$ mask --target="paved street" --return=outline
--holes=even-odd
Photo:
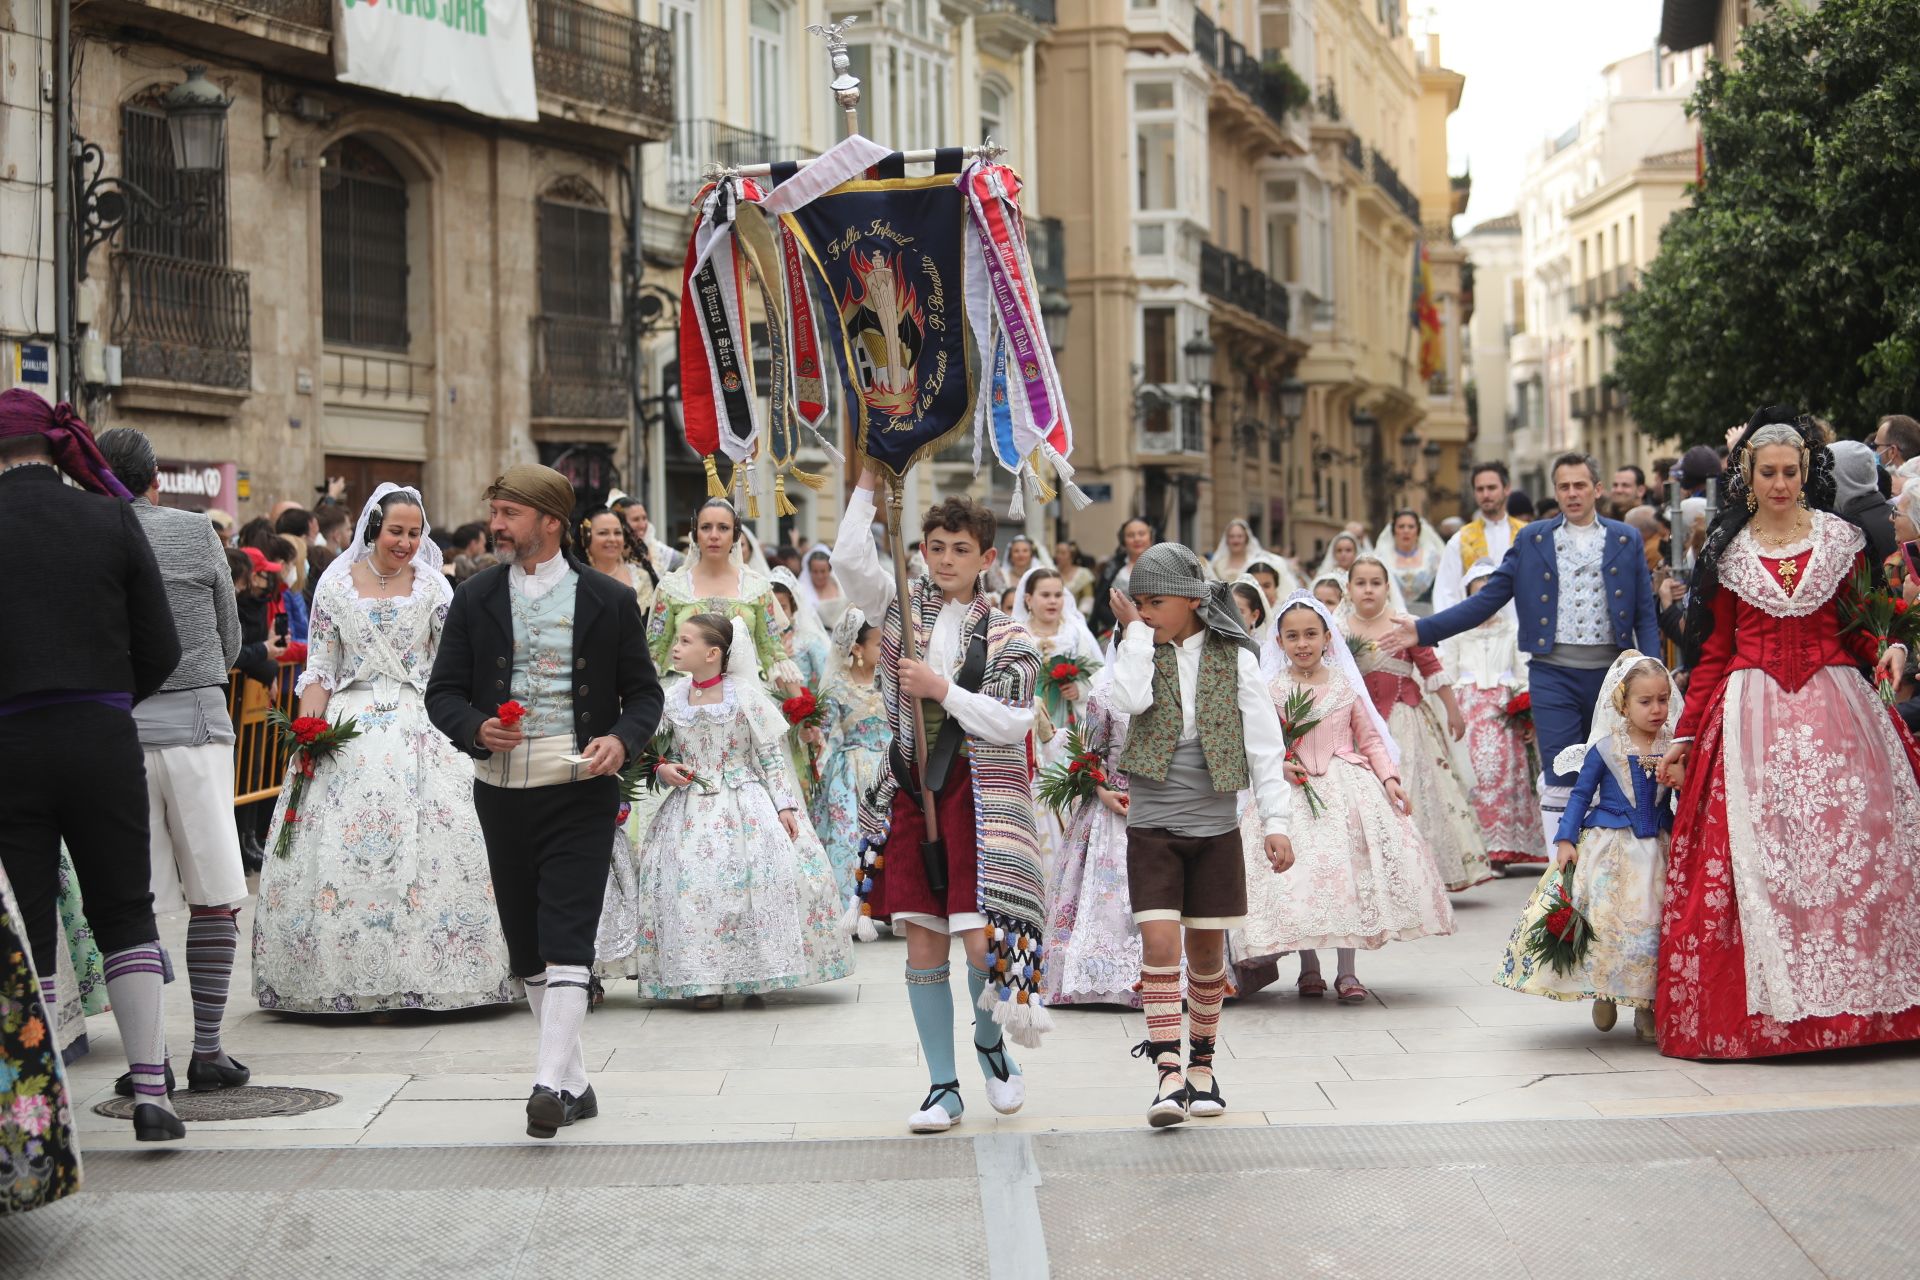
[[[1360,1008],[1295,998],[1289,980],[1225,1011],[1222,1080],[1232,1111],[1210,1127],[1684,1115],[1715,1112],[1920,1103],[1920,1051],[1904,1047],[1740,1064],[1702,1064],[1666,1059],[1633,1038],[1630,1017],[1607,1036],[1592,1030],[1588,1007],[1519,996],[1488,981],[1533,877],[1493,882],[1455,899],[1460,932],[1361,955],[1359,971],[1376,998]],[[616,985],[584,1033],[602,1115],[562,1135],[565,1144],[894,1138],[927,1086],[905,998],[902,943],[890,939],[857,948],[857,975],[832,985],[766,997],[765,1008],[744,1009],[735,998],[718,1014],[639,1004],[629,984]],[[341,1094],[341,1105],[294,1118],[194,1125],[192,1148],[520,1143],[535,1036],[527,1011],[402,1017],[391,1024],[269,1015],[254,1008],[244,947],[229,1009],[227,1046],[253,1068],[255,1083],[305,1085]],[[1127,1053],[1145,1035],[1142,1017],[1129,1011],[1061,1009],[1044,1047],[1020,1055],[1031,1086],[1023,1114],[994,1117],[963,1060],[969,1112],[958,1135],[1125,1129],[1139,1127],[1153,1074]],[[91,1114],[124,1064],[111,1015],[90,1020],[94,1049],[73,1074],[87,1150],[133,1145],[127,1124]],[[190,1012],[183,980],[168,989],[170,1044],[190,1044]],[[183,916],[165,921],[172,954],[182,955]]]
[[[1150,1079],[1126,1052],[1144,1030],[1134,1013],[1064,1010],[1046,1047],[1024,1057],[1032,1089],[1024,1114],[993,1118],[975,1089],[965,1124],[946,1138],[908,1139],[899,1121],[923,1090],[895,941],[861,947],[856,979],[715,1014],[641,1005],[619,988],[586,1028],[602,1115],[539,1147],[520,1135],[533,1028],[524,1012],[372,1022],[280,1018],[235,998],[228,1038],[260,1083],[306,1085],[341,1094],[340,1105],[287,1119],[196,1124],[181,1151],[129,1153],[124,1124],[91,1114],[120,1067],[111,1017],[91,1021],[95,1050],[75,1074],[89,1159],[85,1196],[0,1227],[0,1275],[173,1275],[584,1276],[627,1274],[642,1259],[680,1274],[797,1275],[863,1258],[920,1275],[1036,1275],[1138,1275],[1193,1270],[1191,1232],[1217,1232],[1222,1256],[1206,1274],[1546,1276],[1910,1276],[1920,1269],[1920,1053],[1909,1048],[1714,1066],[1663,1059],[1624,1029],[1594,1033],[1586,1009],[1516,996],[1485,981],[1529,885],[1519,879],[1492,883],[1458,901],[1461,933],[1361,957],[1376,1000],[1356,1009],[1269,993],[1227,1010],[1222,1078],[1232,1114],[1156,1135],[1139,1122]],[[189,1039],[183,985],[170,989],[173,1043]],[[942,1222],[936,1231],[895,1229],[906,1218]]]

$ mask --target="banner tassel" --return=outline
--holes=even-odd
[[[1071,481],[1065,481],[1063,485],[1064,497],[1074,510],[1083,510],[1094,501],[1076,484]]]
[[[1008,519],[1014,521],[1020,521],[1024,519],[1024,500],[1021,486],[1017,483],[1012,488],[1012,497],[1008,510]]]
[[[724,498],[729,494],[729,489],[723,485],[719,477],[714,455],[709,454],[702,457],[707,480],[707,488],[708,496],[712,498]]]
[[[836,467],[845,467],[845,456],[833,443],[827,434],[818,428],[810,425],[808,428],[819,446],[829,457]]]
[[[794,480],[817,492],[823,491],[827,484],[827,476],[820,474],[805,471],[796,465],[792,465],[789,470]]]
[[[774,509],[777,516],[789,516],[796,515],[798,510],[787,495],[785,487],[785,477],[783,473],[776,471],[774,479]]]

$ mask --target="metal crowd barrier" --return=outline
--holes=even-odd
[[[236,669],[229,672],[229,716],[235,731],[235,807],[277,797],[288,765],[288,753],[267,717],[276,706],[292,717],[296,703],[293,688],[303,666],[282,664],[273,685],[265,686]]]

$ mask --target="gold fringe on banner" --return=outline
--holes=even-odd
[[[798,510],[788,497],[786,492],[783,473],[776,472],[774,479],[774,509],[777,516],[789,516],[797,514]]]
[[[790,472],[794,480],[817,492],[823,491],[827,484],[829,478],[822,474],[806,472],[797,466],[790,467]]]
[[[702,458],[707,479],[707,491],[710,498],[725,498],[730,490],[720,482],[714,455],[709,454]]]

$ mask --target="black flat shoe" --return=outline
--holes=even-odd
[[[212,1061],[190,1060],[187,1074],[189,1090],[196,1093],[217,1091],[246,1085],[250,1079],[250,1070],[243,1064],[229,1055],[227,1066]]]
[[[186,1135],[186,1128],[178,1116],[156,1104],[138,1103],[134,1110],[133,1123],[136,1142],[159,1142],[183,1140]]]
[[[116,1095],[123,1098],[135,1097],[135,1093],[130,1072],[124,1072],[116,1079],[114,1090]],[[170,1061],[165,1063],[165,1088],[169,1098],[176,1092],[176,1077]],[[191,1068],[189,1073],[191,1081]]]
[[[532,1137],[546,1139],[554,1137],[559,1128],[569,1126],[576,1121],[598,1117],[597,1099],[590,1084],[578,1098],[569,1092],[555,1091],[545,1086],[535,1085],[527,1104],[527,1134]]]

